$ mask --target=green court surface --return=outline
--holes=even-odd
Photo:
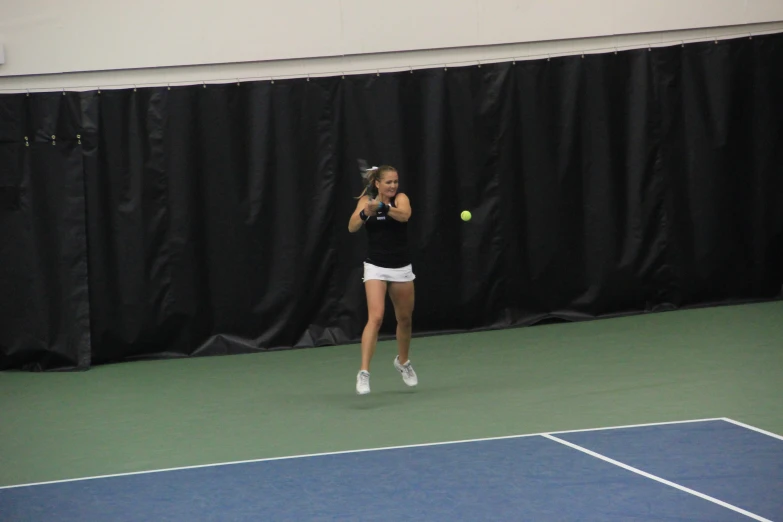
[[[728,417],[783,436],[783,302],[776,302],[700,309],[498,331],[414,338],[411,355],[421,383],[414,390],[406,387],[392,365],[396,349],[394,341],[380,342],[372,367],[372,394],[361,397],[354,393],[359,360],[359,345],[296,350],[248,355],[127,363],[95,367],[84,373],[0,373],[0,486],[261,458],[576,429],[706,418]]]

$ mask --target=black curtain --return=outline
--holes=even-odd
[[[77,96],[31,95],[0,96],[0,369],[21,368],[32,370],[86,368],[91,364],[90,311],[84,182],[85,178],[84,157],[80,143],[81,107]]]
[[[574,320],[780,297],[783,270],[783,34],[655,49],[384,74],[86,92],[1,95],[0,105],[0,369],[87,369],[90,365],[143,358],[227,354],[358,342],[366,317],[361,264],[366,243],[363,234],[348,234],[347,223],[361,189],[357,158],[396,166],[413,208],[410,230],[417,294],[414,328],[417,335],[528,325],[555,320]],[[388,306],[382,335],[394,335],[393,310]],[[474,215],[468,224],[458,218],[464,208]]]

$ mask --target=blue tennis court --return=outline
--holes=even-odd
[[[0,488],[0,521],[150,521],[407,520],[447,521],[462,520],[603,521],[679,520],[702,521],[783,520],[783,438],[728,419],[711,419],[682,422],[541,434],[281,458]]]

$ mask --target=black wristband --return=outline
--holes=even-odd
[[[364,210],[361,210],[359,215],[362,220],[366,222],[369,217],[365,214]]]

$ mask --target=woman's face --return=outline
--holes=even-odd
[[[398,189],[399,180],[397,172],[389,170],[382,172],[380,181],[376,181],[376,186],[378,190],[379,197],[384,196],[390,198],[394,196]]]

